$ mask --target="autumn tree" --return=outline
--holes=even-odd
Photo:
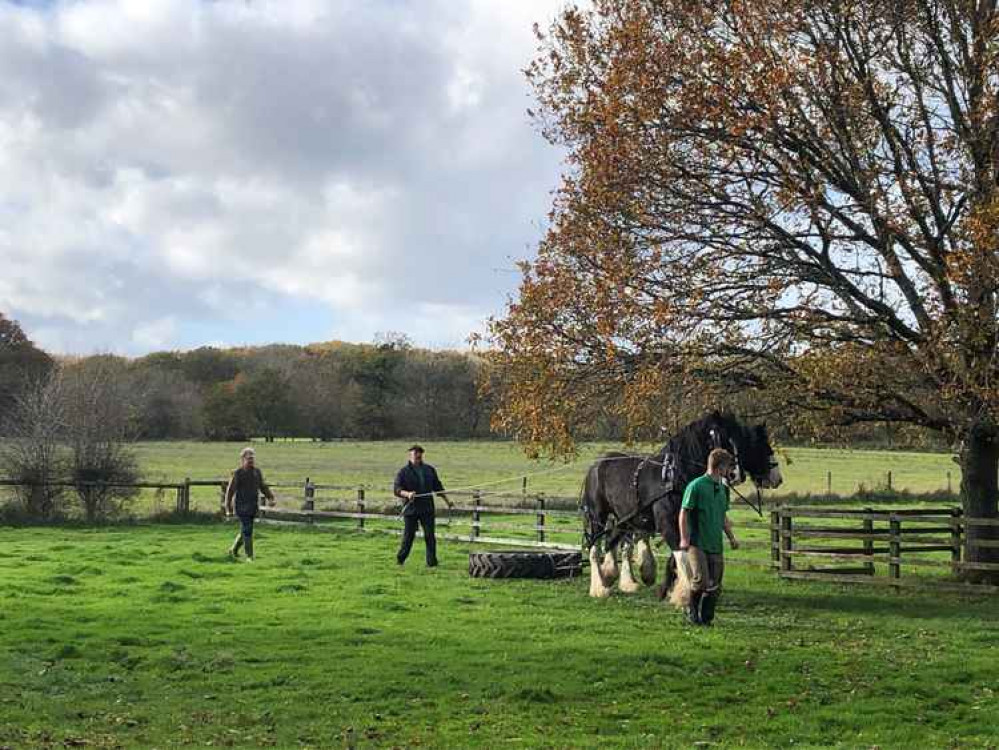
[[[36,347],[27,336],[17,321],[9,319],[0,312],[0,420],[14,406],[22,389],[44,379],[53,366],[53,361],[48,355]]]
[[[539,104],[535,116],[544,135],[568,152],[568,164],[537,259],[525,265],[519,296],[492,328],[501,374],[497,425],[538,449],[564,453],[581,427],[594,421],[593,404],[610,403],[637,435],[662,423],[695,395],[706,403],[738,390],[779,411],[785,419],[842,424],[873,422],[909,424],[943,433],[959,443],[964,507],[970,516],[996,517],[999,432],[997,292],[999,288],[999,17],[995,0],[593,0],[590,10],[569,9],[540,34],[540,53],[528,71]],[[989,550],[973,544],[989,530],[972,528],[969,558],[987,559]]]
[[[213,441],[243,442],[251,438],[254,430],[254,416],[241,388],[244,379],[238,377],[231,381],[216,384],[208,388],[203,402],[202,413],[203,428],[206,439]]]
[[[295,408],[290,392],[288,380],[276,368],[266,367],[248,376],[240,388],[241,396],[252,417],[255,431],[264,437],[267,442],[273,442],[276,435],[294,433]]]

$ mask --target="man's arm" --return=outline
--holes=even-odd
[[[731,521],[726,513],[724,520],[724,531],[729,540],[732,549],[735,550],[739,548],[739,543],[734,534],[732,527]]]
[[[680,536],[680,550],[687,550],[690,546],[690,514],[696,507],[693,482],[686,487],[683,496],[678,521]]]
[[[452,504],[445,494],[445,490],[437,474],[436,470],[434,470],[433,483],[434,481],[434,492],[442,498],[450,508]]]
[[[687,550],[690,546],[690,540],[688,522],[689,513],[687,509],[682,507],[679,514],[680,548],[682,550]]]
[[[262,473],[259,474],[260,487],[261,491],[264,495],[269,501],[271,505],[274,505],[276,502],[273,494],[269,486],[265,481],[263,477]]]
[[[404,484],[405,468],[402,468],[397,474],[394,482],[393,493],[397,498],[401,499],[404,503],[409,501],[415,496],[415,492],[404,489]]]
[[[225,510],[227,515],[231,516],[233,513],[233,499],[235,491],[235,473],[233,473],[226,490],[225,497]]]

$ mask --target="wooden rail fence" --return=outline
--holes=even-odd
[[[967,562],[967,548],[999,548],[999,539],[991,538],[993,528],[999,530],[999,518],[966,518],[959,507],[885,510],[781,506],[770,513],[771,562],[781,578],[916,588],[931,587],[952,590],[998,593],[999,587],[947,580],[946,574],[956,575],[966,571],[999,571],[999,563]]]
[[[438,537],[447,540],[551,549],[577,550],[580,546],[581,526],[579,510],[552,509],[551,503],[574,507],[578,499],[548,497],[544,493],[528,494],[525,482],[520,494],[487,494],[480,491],[446,493],[455,503],[453,508],[445,509],[438,503]],[[316,484],[307,479],[304,484],[274,483],[270,485],[278,502],[275,506],[261,507],[262,519],[273,522],[310,524],[340,521],[354,521],[358,530],[399,535],[403,532],[399,501],[388,493],[372,502],[369,487]],[[227,480],[193,480],[186,477],[183,482],[95,483],[54,482],[46,484],[73,489],[86,485],[175,492],[175,507],[178,514],[192,511],[192,488],[212,488],[218,499],[217,509],[224,511]],[[0,479],[0,486],[24,486],[21,482]],[[516,535],[495,536],[497,532],[516,532]],[[552,538],[559,534],[561,542]]]
[[[447,495],[454,503],[453,507],[445,508],[438,504],[437,537],[446,540],[562,550],[579,550],[581,535],[580,513],[576,511],[551,509],[549,505],[552,499],[543,494],[487,495],[479,491],[463,492],[448,491]],[[387,498],[373,507],[364,488],[312,484],[307,482],[304,488],[301,507],[288,507],[278,490],[279,485],[272,485],[278,498],[278,505],[261,508],[261,515],[266,520],[279,522],[310,523],[354,520],[358,530],[399,535],[403,532],[400,506],[396,498]],[[331,502],[341,507],[335,509],[317,509],[317,490],[340,492],[339,498],[324,498],[327,505]],[[351,501],[345,493],[355,493],[353,511],[342,508]],[[519,536],[495,536],[495,532],[518,532]],[[552,540],[552,534],[562,535],[563,541]],[[572,524],[559,523],[559,519],[572,519]],[[514,518],[490,519],[497,516]]]

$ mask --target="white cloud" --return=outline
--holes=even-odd
[[[168,316],[137,326],[134,330],[132,336],[133,343],[144,350],[154,350],[168,346],[176,335],[176,317]]]
[[[524,113],[530,98],[521,71],[534,50],[531,22],[548,20],[562,1],[452,0],[379,0],[361,4],[340,0],[72,0],[38,10],[0,3],[0,266],[0,310],[19,318],[36,341],[59,351],[142,350],[244,338],[244,331],[232,331],[240,308],[271,310],[288,324],[258,331],[292,341],[328,337],[367,341],[379,330],[404,330],[420,343],[460,342],[501,306],[517,276],[497,271],[530,251],[557,177],[558,155],[533,132]]]

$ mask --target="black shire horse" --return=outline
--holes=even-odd
[[[673,551],[679,548],[679,513],[684,489],[690,481],[706,472],[708,454],[715,448],[724,448],[736,457],[737,466],[731,478],[733,483],[740,482],[747,473],[758,488],[774,488],[780,485],[782,477],[764,425],[745,426],[732,415],[714,412],[681,429],[657,454],[645,458],[618,453],[606,453],[590,467],[586,477],[580,502],[584,517],[584,531],[587,548],[600,544],[604,550],[613,551],[621,541],[630,542],[654,534],[662,538]],[[660,593],[664,597],[672,583],[674,572],[670,565]]]

